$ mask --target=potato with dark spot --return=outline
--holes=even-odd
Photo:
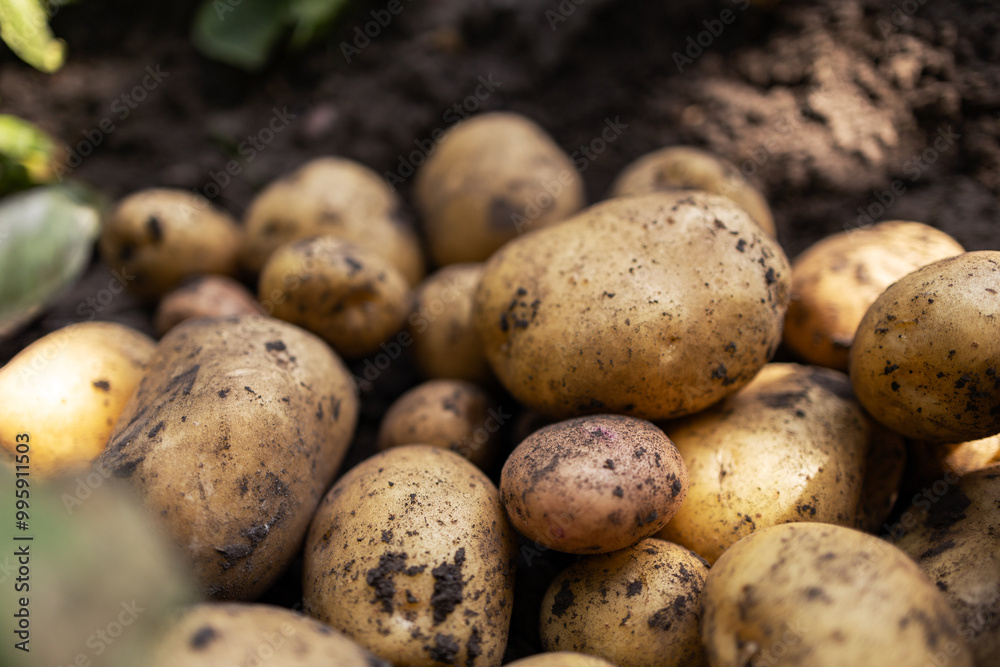
[[[121,280],[130,291],[145,299],[155,299],[167,293],[188,277],[200,274],[234,275],[237,269],[237,255],[243,232],[232,218],[201,197],[182,190],[150,189],[133,193],[118,203],[102,225],[99,247],[103,259],[118,272]]]
[[[617,667],[611,663],[601,658],[587,654],[565,651],[549,652],[537,654],[508,663],[508,667]]]
[[[848,528],[820,523],[791,523],[762,529],[740,540],[723,554],[708,574],[702,598],[704,611],[701,630],[710,665],[718,667],[773,664],[808,667],[843,667],[847,665],[891,665],[895,667],[922,667],[933,664],[946,664],[950,667],[972,667],[971,656],[959,633],[958,622],[943,595],[902,551],[877,537]]]
[[[264,604],[232,603],[202,603],[189,608],[175,624],[169,627],[157,646],[152,661],[153,667],[224,667],[256,664],[291,667],[391,667],[389,663],[375,656],[342,634],[312,618],[288,609]]]
[[[874,418],[897,432],[914,439],[948,443],[979,439],[1000,433],[1000,255],[1000,251],[981,251],[967,253],[927,265],[892,284],[871,306],[859,326],[850,357],[850,376],[859,401]]]
[[[504,465],[500,481],[501,500],[513,526],[530,539],[558,551],[582,554],[604,553],[627,547],[657,532],[677,513],[688,493],[688,472],[677,448],[659,428],[645,420],[619,415],[593,415],[564,421],[539,429],[516,447]]]
[[[499,247],[522,232],[558,223],[585,205],[584,183],[568,155],[533,121],[514,113],[485,113],[466,120],[447,131],[423,166],[417,172],[414,187],[416,204],[422,216],[431,255],[437,265],[484,261]]]
[[[404,277],[381,255],[351,242],[333,236],[322,236],[293,243],[279,249],[271,256],[260,275],[259,296],[262,306],[275,317],[301,326],[323,338],[339,353],[348,357],[358,357],[375,351],[402,327],[411,308],[412,294]]]
[[[922,266],[963,253],[963,247],[946,233],[919,222],[889,221],[865,228],[853,229],[824,238],[807,249],[792,264],[792,294],[785,323],[783,340],[792,350],[810,363],[846,371],[848,367],[849,351],[859,324],[868,309],[889,285]]]
[[[699,633],[702,604],[702,592],[709,569],[705,561],[689,550],[663,540],[648,538],[626,549],[600,556],[588,556],[572,565],[553,580],[542,603],[540,625],[542,644],[546,651],[578,651],[603,658],[623,667],[698,667],[707,664]]]
[[[255,299],[252,293],[235,280],[224,276],[210,275],[199,277],[167,294],[159,302],[153,322],[160,337],[178,324],[186,320],[201,317],[227,317],[244,315],[263,314],[263,310]]]
[[[346,453],[358,416],[358,398],[347,368],[322,340],[292,324],[257,316],[190,320],[175,327],[162,339],[148,363],[147,372],[120,415],[111,439],[95,466],[128,488],[187,556],[206,596],[222,599],[254,599],[274,583],[298,552],[312,515]]]
[[[775,237],[776,233],[773,217],[766,200],[758,190],[752,186],[735,165],[707,151],[689,146],[672,146],[660,149],[644,155],[625,167],[612,185],[609,196],[616,197],[646,194],[659,191],[700,190],[728,197],[747,212],[768,235]]]
[[[497,434],[511,416],[484,391],[474,384],[459,380],[431,380],[413,387],[398,398],[387,410],[380,425],[377,446],[379,450],[410,444],[424,444],[451,450],[463,456],[482,469],[487,469],[499,456],[500,439]]]
[[[513,533],[503,515],[495,485],[476,467],[454,452],[423,445],[396,447],[369,458],[350,470],[330,489],[313,520],[305,546],[303,591],[306,612],[339,630],[393,664],[420,667],[444,664],[472,667],[499,667],[507,641],[512,605],[513,580],[516,555]]]

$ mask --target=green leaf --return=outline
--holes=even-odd
[[[294,29],[292,34],[291,43],[294,48],[302,48],[317,37],[348,3],[349,0],[293,0],[290,4],[290,10],[294,23]]]
[[[35,185],[47,183],[54,180],[59,151],[53,139],[36,126],[16,116],[0,114],[0,196]]]
[[[65,61],[65,42],[55,39],[49,27],[47,11],[41,0],[0,0],[0,38],[22,59],[37,69],[50,73],[59,69]]]
[[[206,0],[195,17],[192,39],[196,47],[209,57],[248,70],[258,69],[265,64],[273,47],[289,20],[288,4],[280,0]]]

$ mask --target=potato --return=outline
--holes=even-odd
[[[563,418],[587,413],[614,412],[650,419],[676,417],[702,410],[745,385],[776,351],[788,298],[789,268],[782,250],[740,209],[725,197],[697,192],[682,194],[661,193],[611,200],[594,206],[562,224],[528,234],[507,244],[490,259],[477,292],[473,317],[490,364],[502,384],[520,401],[536,411]]]
[[[508,667],[617,667],[611,663],[598,657],[575,652],[561,651],[559,652],[549,652],[537,654],[508,663]]]
[[[360,463],[344,475],[328,493],[313,520],[306,543],[304,561],[304,600],[307,613],[343,632],[379,656],[395,664],[419,667],[444,663],[479,667],[500,665],[508,636],[516,555],[513,534],[502,513],[496,488],[483,473],[456,453],[434,447],[417,445],[392,448]]]
[[[530,539],[558,551],[573,553],[604,553],[625,548],[657,532],[677,513],[688,493],[688,472],[676,447],[662,431],[648,421],[620,415],[596,415],[567,420],[540,429],[517,446],[504,465],[500,481],[501,500],[513,526]]]
[[[340,354],[350,357],[358,357],[378,350],[379,346],[402,327],[411,308],[412,294],[404,276],[378,253],[351,242],[333,236],[322,236],[289,244],[273,253],[260,275],[259,297],[262,304],[274,317],[299,325],[323,338]]]
[[[423,221],[431,256],[437,265],[484,261],[500,246],[524,231],[551,225],[567,218],[585,205],[583,182],[571,160],[537,124],[522,116],[511,113],[485,113],[462,122],[448,131],[415,176],[414,197]]]
[[[291,610],[266,604],[230,603],[201,603],[190,608],[167,632],[157,647],[153,660],[154,667],[212,667],[255,664],[306,667],[391,667],[388,663],[373,655],[342,634],[309,617]]]
[[[866,311],[889,285],[922,266],[964,252],[962,246],[946,233],[919,222],[889,221],[866,228],[854,229],[824,238],[803,252],[792,264],[792,293],[784,328],[784,341],[792,350],[810,363],[846,371],[848,367],[849,352],[856,331]]]
[[[433,380],[418,385],[401,395],[387,410],[380,425],[377,446],[380,451],[407,444],[424,444],[451,450],[461,455],[482,469],[486,469],[499,457],[500,439],[497,434],[501,427],[511,417],[482,389],[468,382],[457,380]]]
[[[682,547],[662,540],[647,538],[626,549],[600,556],[589,556],[572,565],[552,581],[543,602],[540,621],[542,644],[547,651],[571,650],[598,656],[623,667],[657,666],[668,667],[694,667],[707,664],[699,635],[702,593],[709,566],[694,553]]]
[[[245,241],[240,251],[240,260],[243,267],[253,273],[260,272],[271,254],[281,246],[291,242],[321,235],[332,235],[350,241],[380,254],[403,275],[412,287],[419,282],[424,272],[424,261],[418,238],[406,219],[401,201],[377,173],[358,163],[342,158],[325,157],[312,160],[294,172],[272,183],[257,195],[247,211],[244,222],[246,229]]]
[[[156,343],[144,334],[123,325],[109,322],[82,322],[59,329],[35,341],[10,360],[0,371],[0,446],[11,461],[30,465],[31,475],[51,476],[77,469],[85,469],[105,448],[117,419],[144,373]]]
[[[684,505],[658,536],[687,547],[714,563],[724,551],[742,537],[767,526],[796,521],[818,521],[853,527],[858,520],[871,427],[859,405],[852,399],[849,379],[837,371],[791,364],[770,364],[747,386],[731,398],[697,415],[663,425],[689,468],[690,490]]]
[[[900,435],[869,419],[871,430],[868,455],[865,466],[865,474],[861,491],[861,499],[858,506],[855,527],[866,532],[878,533],[891,513],[899,497],[908,459],[905,441]]]
[[[941,590],[958,617],[960,635],[970,648],[975,664],[984,667],[995,664],[1000,651],[1000,499],[1000,464],[972,472],[960,478],[949,476],[935,482],[930,495],[921,497],[916,504],[918,525],[899,540],[897,546],[915,560],[919,567]],[[937,484],[943,484],[947,490],[941,494],[937,493]]]
[[[772,214],[766,200],[760,192],[750,184],[735,165],[707,151],[687,146],[670,146],[648,153],[625,167],[611,187],[609,197],[616,197],[646,194],[659,191],[700,190],[728,197],[748,213],[755,222],[771,237],[777,236]]]
[[[190,276],[207,273],[233,275],[237,269],[237,254],[241,240],[241,230],[230,216],[214,207],[204,198],[182,190],[150,189],[133,193],[119,202],[102,225],[99,247],[103,259],[119,273],[127,288],[142,298],[155,299],[170,291]]]
[[[995,465],[1000,463],[1000,434],[986,438],[958,443],[945,444],[920,441],[908,441],[909,457],[911,461],[911,469],[907,481],[914,486],[918,486],[930,483],[946,474],[960,476]]]
[[[251,293],[242,285],[233,279],[223,276],[210,275],[199,277],[164,296],[159,302],[154,319],[155,327],[160,337],[182,321],[199,317],[224,317],[244,315],[261,314],[262,309]]]
[[[850,376],[859,401],[874,418],[890,428],[910,438],[938,442],[956,442],[983,438],[1000,433],[1000,338],[997,334],[1000,317],[1000,251],[970,252],[923,267],[894,283],[872,304],[858,328],[850,359]]]
[[[345,454],[357,420],[358,404],[355,388],[343,363],[320,339],[292,325],[274,319],[254,316],[222,319],[202,318],[181,323],[163,338],[150,359],[147,372],[121,414],[108,446],[95,464],[118,479],[157,520],[188,557],[206,596],[228,599],[254,599],[272,584],[296,555],[314,511]]]
[[[409,329],[413,337],[413,356],[422,374],[429,378],[454,378],[483,383],[491,378],[491,372],[480,341],[472,323],[473,300],[485,267],[482,263],[451,264],[430,275],[417,289],[414,309],[409,318]]]

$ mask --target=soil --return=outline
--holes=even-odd
[[[122,0],[88,0],[59,10],[52,27],[69,45],[69,61],[57,75],[39,74],[5,51],[0,54],[0,111],[24,116],[63,140],[80,159],[70,174],[116,198],[143,187],[162,186],[196,189],[239,216],[259,188],[314,156],[333,154],[354,158],[383,173],[402,175],[398,190],[410,201],[409,167],[420,162],[434,130],[449,126],[464,111],[516,110],[538,121],[568,151],[586,155],[584,176],[590,201],[598,201],[622,167],[647,151],[676,142],[703,146],[733,161],[771,201],[782,244],[791,258],[827,234],[888,219],[914,219],[942,228],[971,250],[1000,247],[1000,15],[995,0],[693,0],[654,2],[638,0],[403,0],[403,11],[347,61],[343,48],[386,2],[355,0],[323,41],[298,54],[282,50],[262,73],[248,74],[209,60],[194,51],[188,36],[196,1],[141,4]],[[109,268],[96,259],[80,283],[19,335],[0,343],[0,363],[47,331],[88,316],[84,304],[108,285]],[[412,369],[404,359],[380,377],[365,402],[363,428],[346,464],[366,456],[373,427],[389,402],[412,382]],[[536,598],[566,559],[529,548],[521,554],[523,599]],[[537,612],[518,605],[509,658],[537,651]],[[97,314],[152,332],[150,309],[119,295]],[[298,597],[295,567],[267,598],[292,606]],[[619,128],[612,142],[597,141],[608,123]],[[230,160],[240,161],[240,175],[225,174]],[[264,132],[277,115],[281,132]],[[250,153],[245,142],[252,136],[261,147]]]

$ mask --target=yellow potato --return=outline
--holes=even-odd
[[[165,295],[159,302],[154,319],[157,332],[161,336],[182,321],[199,317],[221,317],[259,314],[263,314],[263,310],[254,297],[243,285],[226,276],[208,275],[199,278]]]
[[[611,663],[601,658],[585,654],[566,651],[557,651],[537,654],[508,663],[508,667],[617,667]]]

